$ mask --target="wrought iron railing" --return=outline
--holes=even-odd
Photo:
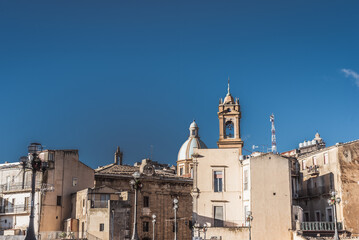
[[[19,213],[30,212],[30,204],[26,205],[22,204],[18,205],[12,205],[0,206],[0,214],[13,213]]]
[[[334,231],[335,229],[335,223],[333,222],[302,222],[300,226],[301,230],[304,231]],[[338,230],[342,230],[343,228],[343,226],[341,222],[338,222],[337,225]]]
[[[0,192],[14,191],[27,190],[31,190],[31,182],[25,182],[24,184],[21,182],[15,182],[17,183],[5,184],[0,185]],[[41,181],[37,181],[39,182],[36,182],[36,188],[40,188],[42,185]]]

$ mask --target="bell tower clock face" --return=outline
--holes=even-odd
[[[228,138],[234,138],[234,125],[232,121],[227,121],[225,125],[225,137]]]

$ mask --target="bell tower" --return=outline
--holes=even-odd
[[[219,139],[217,143],[218,148],[239,148],[241,155],[242,153],[243,141],[241,140],[240,133],[240,121],[241,115],[239,101],[238,99],[234,100],[234,99],[230,93],[230,89],[229,78],[228,79],[228,91],[226,96],[224,100],[220,99],[218,110],[219,126]]]

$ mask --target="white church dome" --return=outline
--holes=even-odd
[[[207,148],[207,147],[203,141],[201,141],[198,135],[198,127],[194,120],[190,126],[189,131],[190,129],[190,135],[188,139],[184,143],[181,147],[178,154],[178,160],[182,160],[191,159],[192,157],[194,147],[195,148],[204,149],[202,148]]]

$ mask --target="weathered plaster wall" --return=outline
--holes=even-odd
[[[359,142],[355,142],[353,143],[344,145],[339,147],[338,156],[340,164],[341,177],[342,185],[342,202],[344,222],[344,227],[355,235],[359,235],[359,171]]]
[[[291,231],[292,225],[292,215],[291,210],[292,206],[291,197],[291,172],[290,170],[291,164],[289,160],[278,155],[272,154],[266,154],[258,157],[251,158],[250,169],[251,167],[251,208],[253,216],[252,227],[252,240],[288,240],[292,239],[292,235]]]

